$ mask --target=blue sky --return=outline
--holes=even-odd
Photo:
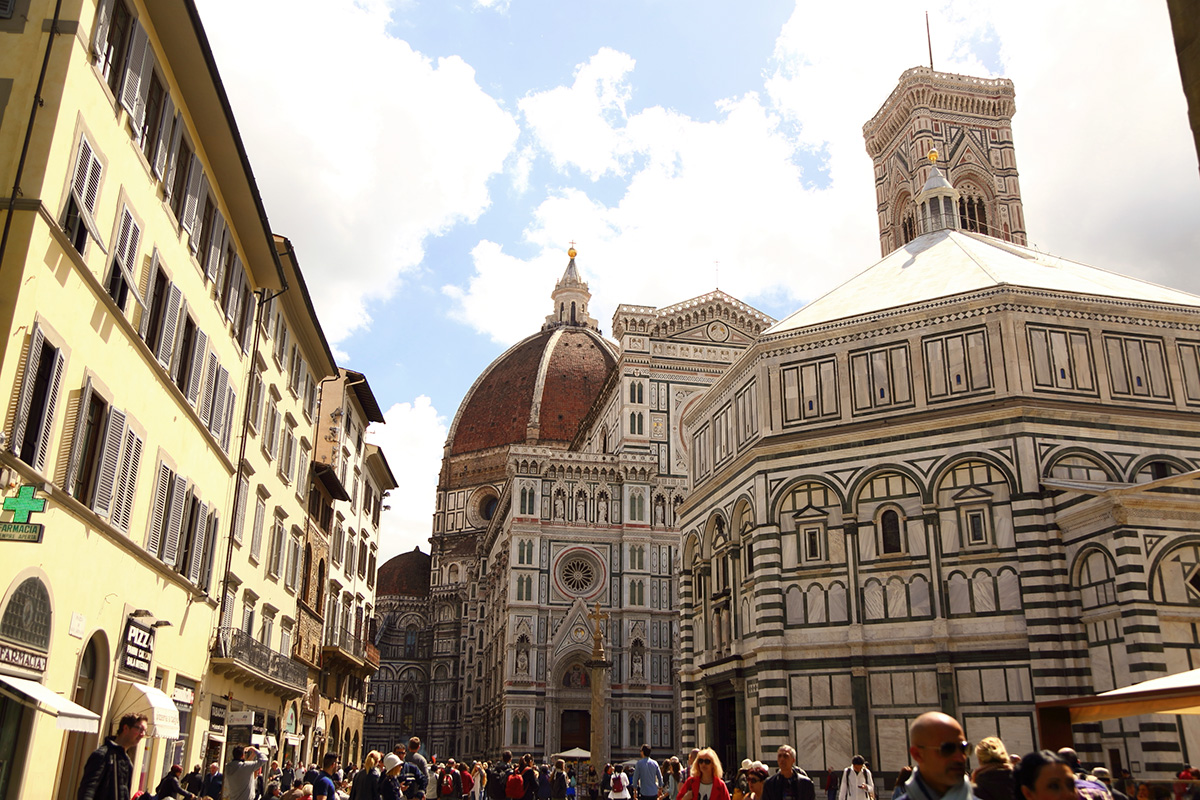
[[[665,306],[719,287],[780,319],[879,258],[871,165],[860,132],[906,69],[927,62],[924,11],[929,11],[937,69],[1013,79],[1018,93],[1014,133],[1030,240],[1041,249],[1198,293],[1194,258],[1200,250],[1200,185],[1165,5],[1157,0],[1092,0],[1088,2],[855,2],[620,0],[606,2],[315,0],[197,0],[274,228],[293,240],[326,333],[343,363],[366,372],[389,422],[375,433],[402,483],[385,518],[384,555],[427,543],[438,466],[448,426],[472,381],[493,358],[540,326],[572,239],[603,330],[619,302]]]

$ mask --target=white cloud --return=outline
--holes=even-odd
[[[372,426],[367,439],[380,446],[399,485],[383,502],[391,508],[381,514],[380,562],[419,546],[428,553],[437,482],[444,444],[448,433],[446,417],[440,415],[428,396],[420,395],[412,402],[396,403],[384,413],[386,424]]]
[[[561,184],[538,206],[523,235],[536,254],[521,259],[486,241],[474,249],[475,274],[466,285],[445,289],[458,303],[457,317],[504,343],[531,333],[549,309],[548,294],[565,264],[566,241],[579,240],[579,265],[595,296],[591,311],[606,327],[617,302],[660,305],[686,299],[714,287],[714,261],[720,261],[720,288],[744,299],[784,296],[796,307],[870,265],[879,257],[872,167],[862,139],[862,125],[880,108],[903,70],[926,62],[924,3],[888,1],[865,9],[859,4],[800,4],[776,41],[776,62],[760,89],[719,103],[717,120],[703,123],[661,105],[632,111],[634,60],[605,48],[577,68],[573,84],[527,95],[518,106],[540,152],[560,171]],[[946,3],[930,12],[936,68],[985,76],[989,75],[974,47],[991,38],[999,42],[1004,74],[1017,84],[1016,151],[1031,242],[1069,257],[1195,291],[1200,285],[1190,265],[1200,245],[1200,188],[1166,10],[1110,0],[1093,4],[1082,18],[1075,7],[1033,2],[1006,4],[998,14],[990,3]],[[824,154],[829,185],[819,189],[795,164],[814,151]],[[589,182],[571,177],[623,179],[622,195],[606,204]]]
[[[367,304],[390,297],[404,274],[422,262],[424,241],[460,221],[474,221],[489,205],[487,180],[500,171],[517,138],[517,123],[477,83],[474,69],[456,56],[432,60],[385,32],[391,15],[384,0],[300,0],[245,3],[234,0],[201,0],[202,15],[275,231],[292,239],[328,338],[335,343],[370,323]],[[314,40],[313,20],[319,20],[320,35]]]

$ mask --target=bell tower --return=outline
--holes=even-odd
[[[1009,79],[984,79],[918,67],[904,71],[891,95],[863,129],[866,148],[874,163],[881,254],[886,255],[924,232],[917,200],[935,169],[956,192],[954,203],[958,229],[984,234],[1025,245],[1026,233],[1011,127],[1015,106],[1014,84]],[[925,157],[935,149],[942,156],[937,166]]]

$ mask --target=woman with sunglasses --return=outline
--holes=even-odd
[[[691,774],[682,786],[677,800],[730,800],[729,790],[723,780],[723,771],[719,758],[711,748],[703,748],[697,755],[692,765]]]
[[[758,762],[754,762],[751,767],[746,770],[745,778],[748,786],[748,791],[743,800],[763,800],[763,791],[764,783],[767,779],[769,774],[767,768],[762,764]]]

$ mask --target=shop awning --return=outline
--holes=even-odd
[[[52,691],[43,685],[31,680],[0,675],[0,692],[12,696],[14,700],[56,717],[58,728],[63,730],[90,733],[99,733],[100,717],[91,711]]]
[[[116,722],[123,715],[131,713],[147,715],[151,728],[149,735],[155,738],[166,739],[178,739],[180,734],[178,710],[173,701],[159,689],[146,685],[119,681],[113,702],[111,718]]]
[[[1049,747],[1071,746],[1071,725],[1146,714],[1200,714],[1200,669],[1149,680],[1096,695],[1040,702],[1036,706],[1042,745]]]
[[[271,751],[278,750],[278,744],[276,738],[273,734],[268,733],[265,738],[265,743]]]

